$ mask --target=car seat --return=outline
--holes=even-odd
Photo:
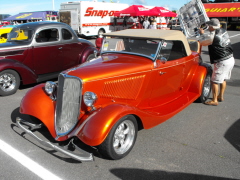
[[[48,39],[45,37],[45,33],[46,32],[43,31],[39,32],[37,37],[36,40],[38,42],[47,42]]]
[[[58,32],[56,31],[51,31],[51,38],[50,36],[49,41],[58,41]]]

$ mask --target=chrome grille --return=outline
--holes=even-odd
[[[58,136],[61,136],[66,134],[73,129],[76,124],[78,120],[80,109],[81,100],[82,88],[82,83],[80,79],[74,76],[70,76],[65,74],[60,74],[58,80],[57,102],[56,107],[55,122],[55,126],[56,132]]]

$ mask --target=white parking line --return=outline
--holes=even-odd
[[[41,178],[45,180],[60,180],[62,179],[58,177],[47,170],[29,158],[6,143],[0,139],[0,150],[1,150],[17,161],[24,166],[37,175]]]
[[[230,38],[235,37],[240,35],[240,34],[235,34],[237,35],[230,36]]]

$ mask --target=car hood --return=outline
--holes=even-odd
[[[67,73],[69,75],[76,76],[82,79],[83,82],[96,80],[125,75],[135,73],[139,73],[144,71],[148,71],[152,70],[154,62],[152,60],[145,57],[138,56],[134,55],[124,54],[105,54],[100,57],[89,62],[84,63],[79,66],[66,71],[63,73]]]

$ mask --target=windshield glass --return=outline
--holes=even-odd
[[[153,59],[157,53],[158,47],[161,42],[161,40],[147,39],[143,39],[124,37],[106,37],[103,43],[102,52],[103,53],[112,51],[118,52],[136,54],[147,56]]]
[[[9,42],[14,41],[30,41],[32,37],[33,33],[34,32],[30,29],[27,29],[13,28],[11,32],[10,32],[8,36],[8,40]]]

